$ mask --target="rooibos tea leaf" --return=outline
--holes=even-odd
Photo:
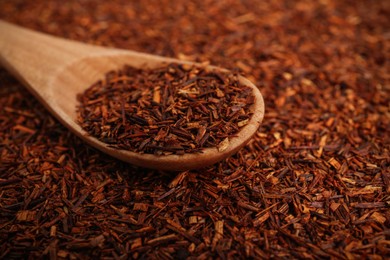
[[[117,71],[111,71],[106,74],[104,79],[97,82],[90,87],[78,97],[80,102],[78,119],[81,126],[91,135],[113,147],[143,153],[159,155],[177,154],[201,152],[202,148],[216,147],[221,151],[227,148],[229,144],[229,138],[235,135],[248,121],[251,115],[250,108],[254,101],[251,87],[240,84],[237,74],[207,69],[201,66],[195,66],[172,63],[156,69],[139,69],[127,66]]]

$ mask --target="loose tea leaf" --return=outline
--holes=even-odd
[[[199,66],[182,65],[173,63],[156,69],[138,69],[128,66],[118,71],[107,72],[105,79],[99,81],[78,96],[80,102],[78,119],[83,129],[93,136],[113,147],[139,152],[159,155],[178,154],[200,152],[202,148],[217,147],[220,152],[228,148],[229,141],[251,117],[250,106],[255,102],[251,87],[240,84],[237,74],[215,71]]]
[[[390,184],[389,35],[390,1],[352,0],[291,1],[287,0],[260,1],[256,0],[196,0],[184,1],[152,0],[134,1],[122,0],[104,1],[86,0],[18,1],[0,1],[0,19],[64,37],[106,46],[112,46],[199,62],[207,61],[232,70],[236,67],[261,89],[267,110],[262,126],[249,143],[234,156],[204,169],[170,173],[134,167],[111,158],[88,146],[54,119],[25,88],[4,70],[0,68],[0,259],[317,259],[385,259],[390,253]],[[108,107],[102,106],[102,113],[109,113]],[[224,93],[216,90],[216,94],[220,99]]]

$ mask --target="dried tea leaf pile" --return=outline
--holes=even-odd
[[[8,73],[0,68],[0,259],[290,259],[386,259],[390,253],[390,99],[390,58],[389,47],[390,1],[354,0],[273,0],[269,1],[249,0],[188,0],[184,1],[156,0],[131,1],[125,0],[98,1],[94,0],[0,1],[0,18],[30,28],[89,43],[128,49],[187,60],[210,63],[229,69],[239,68],[262,92],[267,110],[260,129],[249,143],[235,155],[205,169],[171,173],[132,167],[95,150],[73,135],[57,121]]]
[[[138,69],[128,66],[120,70],[107,73],[105,79],[94,84],[78,97],[80,102],[78,119],[81,126],[91,135],[113,147],[139,152],[160,155],[200,152],[202,148],[211,147],[218,147],[222,150],[224,141],[238,132],[249,121],[251,113],[249,109],[254,101],[252,89],[239,83],[238,74],[226,73],[188,65],[171,64],[155,69]]]

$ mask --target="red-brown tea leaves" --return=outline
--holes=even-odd
[[[120,70],[107,73],[105,79],[94,84],[78,97],[80,102],[78,119],[83,129],[93,136],[113,147],[144,153],[149,153],[159,155],[200,152],[202,148],[211,147],[221,147],[224,140],[233,136],[248,122],[251,113],[249,109],[254,101],[252,89],[239,83],[238,75],[209,69],[199,66],[170,64],[156,69],[137,69],[127,66]]]
[[[255,258],[326,259],[384,259],[389,254],[390,226],[389,203],[390,182],[389,95],[389,1],[348,0],[298,1],[217,0],[187,1],[183,5],[161,0],[157,6],[154,1],[92,1],[35,1],[0,1],[0,14],[2,19],[61,36],[97,44],[127,48],[165,56],[204,61],[227,68],[239,67],[262,91],[267,109],[262,126],[251,142],[235,155],[206,169],[171,174],[133,167],[98,152],[76,138],[58,122],[5,71],[0,72],[0,258],[12,259],[35,258],[125,258],[176,259],[188,257],[203,259]]]

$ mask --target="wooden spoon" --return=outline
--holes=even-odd
[[[155,68],[167,63],[194,64],[190,62],[131,51],[118,49],[95,46],[56,37],[37,32],[4,22],[0,20],[0,63],[24,85],[60,122],[78,136],[94,147],[107,154],[129,163],[144,167],[165,170],[185,170],[204,167],[215,163],[230,156],[247,143],[256,132],[264,116],[264,104],[262,96],[257,87],[244,77],[240,77],[240,82],[253,88],[253,93],[255,97],[255,102],[251,108],[254,113],[247,125],[242,128],[236,136],[229,139],[229,146],[224,150],[219,152],[217,148],[205,148],[202,153],[160,156],[149,154],[144,154],[113,148],[86,133],[77,122],[77,107],[78,103],[76,96],[104,76],[107,71],[120,69],[126,64],[139,68],[144,67]],[[215,69],[223,70],[223,69],[210,66]]]

